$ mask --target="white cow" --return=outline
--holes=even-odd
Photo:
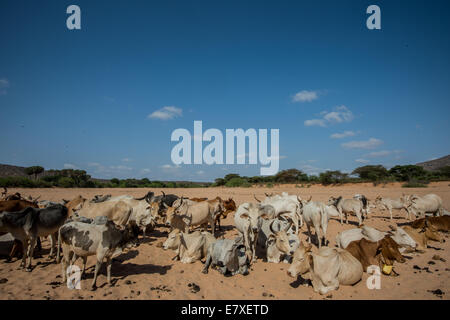
[[[426,213],[431,213],[434,215],[442,216],[444,212],[442,203],[442,199],[438,195],[434,194],[427,194],[426,196],[420,197],[416,195],[411,195],[413,196],[408,197],[407,207],[408,215],[408,219],[410,213],[414,214],[416,217],[419,216],[424,217]]]

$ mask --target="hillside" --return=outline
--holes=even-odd
[[[446,166],[450,166],[450,155],[449,155],[436,159],[424,162],[418,163],[415,165],[421,166],[426,170],[431,171],[435,171],[441,168]]]

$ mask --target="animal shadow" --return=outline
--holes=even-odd
[[[305,285],[306,284],[311,285],[310,280],[303,279],[301,276],[298,276],[297,279],[289,284],[292,288],[297,288],[301,285]]]

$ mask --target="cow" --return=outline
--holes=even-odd
[[[305,246],[301,243],[299,247],[294,254],[292,263],[287,272],[289,276],[296,278],[299,274],[305,279],[311,280],[314,291],[322,295],[326,294],[330,291],[338,289],[340,285],[353,285],[361,280],[363,273],[363,268],[361,263],[347,251],[342,249],[336,248],[323,247],[319,249],[317,254],[311,252],[312,245]]]
[[[363,206],[362,213],[366,215],[366,218],[368,218],[369,208],[369,201],[364,195],[360,194],[356,194],[352,197],[355,199],[360,200]]]
[[[246,252],[246,248],[243,242],[243,237],[241,236],[234,239],[222,239],[218,240],[209,247],[204,267],[202,271],[203,273],[207,274],[210,265],[219,267],[220,273],[224,275],[235,275],[237,274],[248,275],[249,260]]]
[[[153,217],[148,209],[148,204],[144,201],[139,201],[127,196],[118,196],[120,197],[115,197],[103,202],[97,203],[83,202],[80,209],[76,208],[78,214],[89,218],[93,218],[97,216],[106,216],[116,224],[122,226],[129,224],[136,226],[143,229],[144,236],[146,235],[146,231],[154,228],[155,222]]]
[[[363,238],[360,240],[352,241],[345,250],[350,253],[361,262],[364,271],[368,272],[367,268],[374,265],[379,266],[385,274],[390,274],[394,263],[394,261],[405,263],[405,258],[400,254],[398,245],[390,236],[386,236],[378,241],[374,242]],[[396,275],[398,274],[394,271]]]
[[[357,199],[342,199],[342,196],[336,197],[331,196],[327,204],[337,207],[335,208],[339,211],[341,226],[342,224],[342,213],[344,213],[346,220],[346,224],[348,224],[348,213],[353,213],[357,216],[360,227],[362,224],[364,219],[363,210],[363,204],[361,200]]]
[[[430,240],[439,242],[443,242],[444,240],[438,231],[429,225],[425,225],[425,227],[420,229],[416,229],[409,226],[404,226],[403,228],[406,233],[416,242],[416,251],[423,252],[428,246],[429,239]]]
[[[235,212],[237,208],[236,205],[235,201],[231,198],[227,199],[229,200],[223,200],[224,210],[224,212],[218,215],[217,215],[214,228],[215,226],[216,228],[216,223],[218,226],[219,231],[221,228],[221,219],[226,219],[229,213]]]
[[[300,208],[300,203],[301,199],[295,195],[290,195],[284,191],[281,195],[270,195],[266,194],[267,198],[262,201],[258,200],[254,194],[254,199],[262,205],[272,205],[275,210],[275,214],[277,215],[281,213],[288,214],[294,223],[294,227],[295,233],[298,233],[299,229],[303,224],[303,219],[301,215]]]
[[[140,201],[145,200],[151,207],[154,203],[156,205],[158,209],[155,216],[158,220],[162,219],[163,221],[165,218],[165,212],[167,207],[171,207],[176,200],[180,198],[174,194],[170,194],[166,195],[163,191],[161,191],[162,195],[155,196],[153,192],[148,192],[144,197],[138,198],[133,198],[134,200],[138,200]]]
[[[7,232],[12,233],[13,237],[21,241],[24,247],[24,252],[20,267],[25,267],[28,272],[32,271],[31,266],[34,249],[38,237],[43,236],[51,236],[51,246],[50,257],[53,256],[56,240],[54,235],[62,224],[63,225],[67,217],[68,211],[66,207],[61,205],[56,205],[51,207],[40,209],[38,208],[28,207],[19,212],[6,212],[0,213],[0,232]]]
[[[215,236],[214,224],[216,216],[224,211],[223,203],[220,198],[201,202],[194,202],[189,205],[187,201],[182,198],[179,205],[174,208],[173,212],[167,217],[167,221],[171,226],[175,226],[186,233],[190,226],[205,225],[210,224],[211,228],[211,233]]]
[[[79,222],[70,222],[60,227],[58,233],[58,249],[57,260],[58,264],[60,260],[60,250],[63,249],[62,270],[62,274],[63,282],[66,282],[67,276],[67,268],[74,255],[83,259],[83,269],[81,275],[83,277],[86,267],[87,256],[96,255],[96,262],[93,281],[91,285],[92,290],[96,290],[96,283],[98,272],[104,259],[106,259],[107,271],[107,282],[111,286],[111,274],[112,258],[121,253],[123,249],[133,247],[135,238],[130,226],[120,229],[111,221],[106,222],[108,223],[102,225],[90,224]]]
[[[75,208],[81,208],[87,200],[80,195],[79,195],[66,203],[66,206],[68,210],[68,217],[72,216],[73,213]]]
[[[7,200],[3,201],[0,201],[0,212],[17,212],[22,210],[28,207],[38,208],[39,206],[35,203],[25,200]],[[19,252],[23,252],[23,245],[18,239],[14,239],[13,246],[8,257],[8,261],[15,257]],[[39,238],[37,240],[37,247],[40,252],[42,249],[41,242]],[[4,188],[6,193],[8,191]]]
[[[415,195],[409,196],[406,204],[408,215],[408,220],[410,214],[414,214],[415,217],[419,216],[421,217],[425,217],[426,213],[431,213],[434,215],[443,216],[444,211],[442,203],[442,199],[436,194],[428,194],[422,197]]]
[[[361,228],[357,228],[343,231],[339,233],[336,237],[336,245],[345,250],[350,242],[360,240],[364,238],[370,241],[378,241],[382,239],[388,235],[400,246],[400,252],[404,252],[408,251],[415,250],[417,245],[413,238],[408,235],[403,228],[395,226],[389,225],[391,231],[387,232],[383,232],[376,229],[368,226],[364,226]]]
[[[326,245],[326,236],[329,217],[324,204],[320,202],[307,202],[301,201],[301,210],[303,218],[306,224],[309,236],[308,241],[311,244],[311,226],[314,226],[316,237],[317,235],[318,245],[320,249],[322,245]],[[322,229],[323,235],[321,232]]]
[[[375,205],[379,207],[383,210],[388,210],[390,214],[390,218],[392,221],[393,217],[392,210],[394,209],[398,210],[405,209],[407,216],[408,217],[409,217],[408,213],[406,210],[406,205],[403,197],[396,199],[385,198],[380,196],[377,196],[375,200]]]
[[[435,217],[431,217],[421,218],[416,220],[411,223],[411,227],[418,229],[424,228],[427,222],[431,226],[438,231],[448,232],[450,229],[450,216],[446,215],[443,216]]]
[[[198,260],[205,258],[207,254],[207,250],[211,244],[212,244],[217,240],[208,232],[203,232],[197,231],[189,234],[181,232],[175,228],[169,235],[167,239],[163,244],[163,247],[165,250],[170,249],[176,250],[176,255],[172,260],[179,260],[183,263],[192,263]]]
[[[289,232],[293,223],[291,219],[280,216],[279,219],[263,220],[261,230],[258,234],[258,245],[263,248],[267,262],[274,263],[278,263],[282,261],[288,263],[295,250],[297,249],[296,244],[298,245],[299,241],[298,237],[295,233]]]
[[[263,219],[268,219],[267,213],[261,213],[260,209],[260,205],[253,203],[242,203],[238,208],[234,215],[234,220],[236,228],[243,237],[243,241],[246,249],[246,253],[249,257],[250,263],[252,263],[256,258],[256,246],[258,238],[258,234],[261,229]]]

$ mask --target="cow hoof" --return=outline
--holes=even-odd
[[[98,288],[95,286],[91,286],[90,290],[93,291],[94,291]]]
[[[203,272],[201,273],[208,274],[208,270],[205,269],[201,271]]]
[[[30,267],[28,267],[24,270],[27,272],[31,272],[32,270],[32,268]]]

